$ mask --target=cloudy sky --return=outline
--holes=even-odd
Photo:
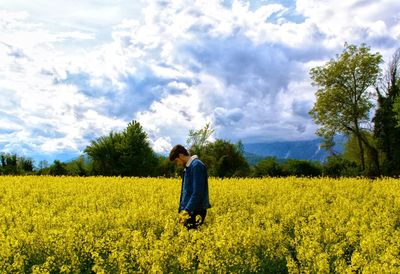
[[[256,1],[234,0],[117,0],[113,1],[99,0],[0,0],[0,151],[16,153],[37,160],[68,160],[82,153],[90,141],[110,132],[123,130],[131,120],[138,120],[147,132],[153,149],[157,152],[164,153],[177,143],[185,143],[189,129],[201,129],[208,121],[216,129],[214,137],[247,143],[289,140],[306,140],[314,138],[315,126],[307,113],[313,105],[315,88],[310,85],[309,69],[322,64],[342,51],[345,42],[355,44],[366,43],[374,52],[379,51],[386,61],[400,45],[400,5],[398,0],[260,0]]]

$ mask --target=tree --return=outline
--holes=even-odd
[[[50,166],[49,174],[55,176],[68,175],[67,169],[66,168],[66,164],[61,162],[62,161],[56,160],[55,160],[53,164],[53,165]]]
[[[219,139],[214,142],[206,144],[201,152],[203,156],[202,155],[202,160],[206,165],[211,176],[224,177],[244,177],[248,175],[250,171],[249,166],[243,155],[242,145],[240,141],[236,144],[233,144],[225,140]]]
[[[328,156],[322,167],[322,172],[323,176],[336,177],[354,177],[359,175],[359,168],[355,162],[347,159],[339,155],[330,155],[332,156]]]
[[[317,134],[324,137],[341,133],[348,136],[352,135],[356,136],[360,152],[360,160],[363,170],[365,170],[365,148],[369,150],[370,154],[374,154],[374,172],[379,172],[379,161],[376,149],[369,143],[367,138],[363,134],[363,125],[369,123],[369,112],[373,105],[371,101],[373,95],[368,89],[375,84],[380,72],[379,65],[383,59],[379,53],[370,53],[370,49],[363,44],[359,47],[345,44],[345,48],[341,55],[337,55],[335,60],[332,59],[324,65],[316,67],[311,69],[310,74],[313,81],[313,85],[318,87],[316,94],[316,101],[310,113],[315,122],[320,125]]]
[[[32,159],[23,157],[19,157],[17,161],[17,168],[19,172],[19,174],[26,174],[33,173],[34,167],[34,163]]]
[[[378,149],[382,152],[383,158],[382,163],[384,175],[400,175],[400,127],[397,127],[398,122],[396,118],[396,102],[399,102],[400,88],[400,48],[395,53],[390,61],[381,85],[376,88],[378,96],[378,106],[373,120],[374,124],[374,136],[377,141]]]
[[[397,98],[394,103],[393,108],[394,114],[395,112],[395,117],[397,121],[397,123],[396,127],[399,128],[400,128],[400,98]]]
[[[276,158],[277,157],[268,157],[263,160],[257,163],[254,168],[253,175],[256,177],[262,177],[267,176],[274,177],[281,176],[283,175],[283,171],[282,167],[278,162]]]
[[[156,175],[159,163],[158,159],[155,155],[147,139],[147,136],[139,122],[134,121],[129,123],[127,128],[122,132],[122,136],[121,141],[116,147],[118,152],[121,156],[120,161],[121,171],[121,175],[126,176],[147,176]]]
[[[18,162],[16,154],[3,153],[2,152],[0,157],[1,159],[1,173],[7,175],[17,175],[18,173],[18,169],[17,162]]]
[[[337,153],[334,149],[335,145],[336,144],[334,140],[334,136],[332,135],[326,135],[322,136],[323,140],[321,145],[320,147],[328,152],[329,156],[333,156],[338,154]]]
[[[283,172],[285,175],[290,176],[319,176],[322,174],[322,170],[320,165],[318,162],[314,162],[305,160],[293,159],[288,159],[282,166]]]
[[[197,130],[189,130],[189,135],[186,142],[189,148],[190,153],[193,155],[197,155],[201,156],[201,152],[204,147],[208,142],[208,140],[214,132],[215,130],[211,128],[210,123],[207,123],[204,128],[201,129],[196,131]]]
[[[47,160],[41,160],[39,163],[38,168],[40,169],[44,169],[49,167],[49,164]]]
[[[92,160],[93,164],[92,168],[94,169],[92,171],[94,175],[115,176],[120,175],[120,169],[119,165],[121,156],[119,152],[116,149],[117,144],[121,142],[122,135],[114,132],[110,132],[108,136],[102,136],[95,140],[91,141],[90,145],[86,147],[85,152]]]
[[[0,156],[0,174],[9,175],[21,175],[32,174],[33,172],[34,167],[34,163],[32,159],[21,156],[17,156],[17,154],[5,153],[1,153]]]
[[[361,151],[359,149],[357,137],[353,135],[348,138],[346,143],[344,145],[343,158],[358,165],[358,167],[361,167],[360,156]],[[364,160],[366,168],[370,170],[373,169],[374,163],[374,155],[370,154],[368,149],[365,154]],[[372,146],[376,147],[376,141],[373,136],[371,132],[366,131],[362,133],[368,141]]]
[[[68,175],[73,176],[88,176],[90,172],[89,173],[89,168],[90,162],[82,155],[76,159],[66,163],[65,168],[66,170]]]
[[[126,129],[120,133],[111,132],[108,136],[102,136],[92,142],[85,150],[85,151],[92,160],[93,164],[93,172],[95,175],[118,176],[146,176],[155,175],[158,170],[158,160],[151,148],[147,140],[147,136],[142,127],[138,122],[134,121],[129,123]]]
[[[176,177],[178,176],[178,172],[180,168],[181,167],[177,167],[173,161],[170,161],[168,157],[160,156],[159,159],[160,167],[159,165],[159,170],[157,173],[157,175],[164,177],[170,178],[171,177]],[[182,170],[183,172],[183,167]]]

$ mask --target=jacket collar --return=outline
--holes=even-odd
[[[186,167],[189,167],[193,160],[198,158],[198,156],[197,155],[193,155],[186,164]]]

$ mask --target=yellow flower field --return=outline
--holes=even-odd
[[[177,211],[180,187],[180,179],[80,177],[0,177],[0,273],[182,273],[186,272],[223,273],[299,273],[400,273],[400,179],[382,179],[373,181],[366,179],[318,179],[298,178],[232,179],[210,179],[210,200],[213,207],[208,212],[205,224],[197,231],[188,231],[179,225]]]

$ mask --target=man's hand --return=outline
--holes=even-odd
[[[184,225],[189,218],[190,218],[190,214],[185,210],[182,210],[179,214],[179,223],[183,225]]]

